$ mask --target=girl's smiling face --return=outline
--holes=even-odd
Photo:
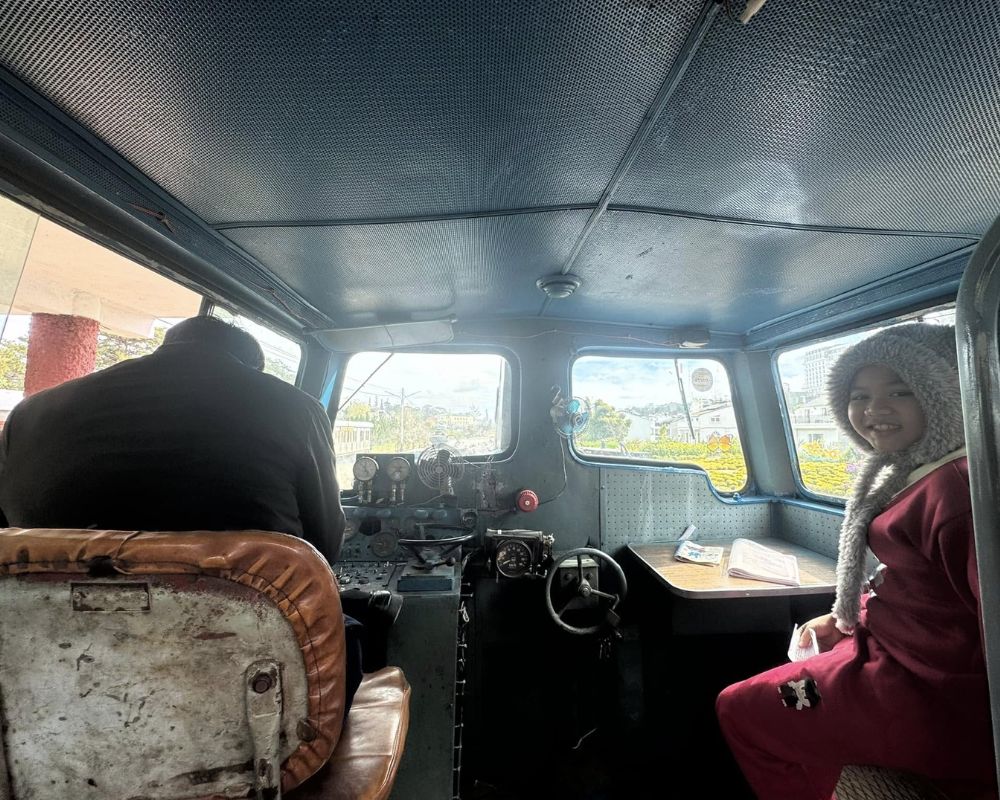
[[[897,452],[910,446],[922,438],[926,430],[926,421],[922,408],[908,385],[890,367],[880,364],[871,364],[859,370],[852,380],[849,398],[848,417],[853,428],[861,436],[879,453]]]

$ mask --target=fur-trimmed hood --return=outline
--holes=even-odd
[[[847,504],[840,537],[837,570],[837,595],[833,611],[839,630],[850,632],[858,621],[867,549],[867,526],[906,484],[909,473],[921,465],[935,461],[964,445],[964,434],[954,326],[911,323],[884,330],[844,350],[828,376],[828,403],[836,422],[855,447],[867,456]],[[877,452],[853,427],[848,418],[848,407],[852,380],[859,370],[871,364],[882,364],[894,371],[912,390],[924,413],[927,428],[920,439],[901,451],[886,454]]]
[[[838,425],[855,447],[866,454],[874,454],[872,446],[854,430],[848,418],[848,405],[852,380],[859,370],[870,364],[882,364],[893,370],[911,389],[924,412],[927,428],[923,437],[905,450],[893,455],[915,459],[915,466],[936,460],[965,444],[954,327],[921,323],[911,323],[884,330],[843,351],[829,374],[827,383],[829,407]]]

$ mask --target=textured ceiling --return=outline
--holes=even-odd
[[[660,3],[406,1],[226,3],[226,14],[213,2],[136,2],[121,0],[57,0],[53,2],[7,2],[8,18],[0,21],[0,55],[14,70],[208,222],[392,217],[592,202],[599,198],[689,30],[700,4],[694,0]]]
[[[769,2],[747,27],[702,2],[407,2],[268,2],[226,5],[201,1],[7,0],[0,5],[0,62],[12,76],[0,98],[0,134],[21,137],[54,163],[70,165],[90,188],[127,206],[157,195],[164,210],[185,217],[174,233],[178,244],[244,282],[247,276],[284,306],[316,325],[314,309],[333,326],[454,315],[464,318],[544,316],[662,325],[699,324],[737,334],[893,277],[975,242],[1000,208],[1000,5],[992,0]],[[534,280],[563,270],[582,277],[581,291],[566,301],[544,303]]]
[[[477,319],[487,308],[490,315],[500,317],[523,316],[526,309],[537,314],[544,298],[535,286],[536,277],[559,269],[590,216],[585,210],[553,212],[431,222],[323,227],[231,229],[225,233],[263,263],[285,263],[284,276],[291,286],[332,312],[342,324],[357,325],[455,315],[467,319]]]
[[[916,1],[901,2],[770,2],[748,27],[716,23],[706,36],[681,84],[611,203],[683,210],[718,216],[820,225],[982,234],[1000,211],[1000,2]]]
[[[610,211],[604,217],[578,258],[575,273],[584,281],[579,293],[549,306],[551,316],[579,319],[599,318],[604,304],[627,309],[626,323],[706,326],[725,330],[734,314],[767,321],[820,302],[840,292],[844,286],[864,285],[874,273],[890,274],[955,251],[967,245],[965,240],[930,237],[866,235],[743,225],[634,212]],[[588,289],[594,284],[602,287],[598,297]]]

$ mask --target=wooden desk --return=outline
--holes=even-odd
[[[723,598],[784,596],[833,593],[836,585],[835,561],[805,548],[774,538],[753,539],[763,545],[797,556],[801,582],[801,586],[787,586],[768,582],[731,577],[726,574],[732,540],[698,540],[698,544],[725,547],[721,563],[717,565],[704,565],[678,561],[673,558],[678,542],[627,545],[629,549],[647,569],[663,582],[670,591],[681,597],[701,599]]]

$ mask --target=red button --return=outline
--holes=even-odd
[[[538,495],[533,491],[529,489],[525,489],[518,492],[516,499],[516,505],[519,510],[523,512],[531,512],[537,509],[539,502]]]

